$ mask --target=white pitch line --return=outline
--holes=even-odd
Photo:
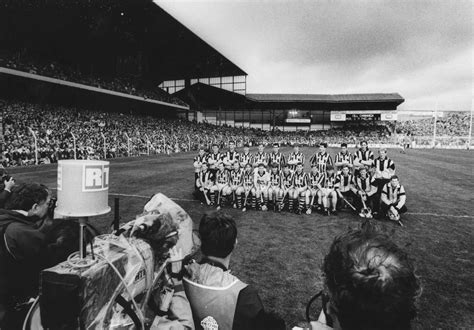
[[[109,193],[109,195],[116,196],[131,197],[140,198],[149,199],[155,194],[148,196],[132,194],[127,194],[113,193]],[[173,198],[169,197],[172,200],[176,201],[193,202],[199,202],[198,200],[190,199]]]
[[[421,212],[408,212],[404,214],[411,215],[418,215],[429,216],[442,217],[446,217],[463,218],[474,218],[474,216],[468,215],[458,215],[444,214],[440,214]]]

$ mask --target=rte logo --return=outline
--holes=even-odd
[[[83,174],[83,191],[85,192],[96,191],[107,190],[109,185],[109,165],[84,165]]]

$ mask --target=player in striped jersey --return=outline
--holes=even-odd
[[[246,144],[244,146],[244,152],[242,153],[240,153],[240,155],[239,159],[241,168],[245,169],[245,168],[247,164],[251,164],[252,166],[252,157],[249,151],[249,146],[250,145]]]
[[[294,189],[293,192],[293,199],[298,201],[298,206],[295,212],[297,214],[301,214],[302,210],[304,209],[306,196],[306,191],[308,186],[307,183],[307,176],[305,172],[304,174],[303,167],[303,163],[297,163],[296,170],[293,176],[292,184]],[[290,212],[292,211],[290,208]]]
[[[267,210],[268,196],[268,191],[270,180],[269,174],[266,170],[264,163],[260,163],[257,168],[259,169],[255,172],[254,177],[254,186],[252,190],[252,206],[256,209],[258,203],[261,210],[266,211]]]
[[[344,164],[342,167],[341,173],[337,175],[336,184],[336,192],[338,196],[339,204],[340,209],[342,205],[345,198],[349,203],[353,204],[353,193],[352,191],[354,178],[350,171],[348,164]]]
[[[368,149],[368,146],[367,141],[362,141],[360,144],[361,146],[359,150],[354,154],[354,163],[355,175],[358,175],[358,171],[363,167],[367,167],[369,170],[373,165],[374,159],[374,155],[372,151]]]
[[[243,177],[244,171],[240,166],[238,162],[233,163],[233,168],[230,172],[230,186],[233,197],[233,207],[236,208],[241,208],[242,206],[242,197],[244,193],[243,181]]]
[[[225,204],[227,197],[231,193],[229,172],[226,170],[223,162],[219,162],[217,166],[218,169],[215,175],[215,183],[211,190],[211,202],[219,208]],[[216,199],[216,192],[217,194],[217,202]]]
[[[232,170],[233,168],[233,164],[235,163],[239,163],[239,154],[235,149],[235,142],[230,140],[229,145],[229,150],[225,153],[223,155],[223,161],[226,169],[228,170]]]
[[[348,165],[350,171],[352,170],[353,166],[353,157],[351,153],[347,150],[347,144],[342,142],[341,147],[341,151],[336,155],[335,160],[335,167],[336,165],[337,174],[340,174],[344,165]]]
[[[382,216],[387,215],[390,220],[400,222],[400,214],[407,212],[406,201],[406,196],[404,187],[400,185],[398,176],[395,175],[391,177],[389,182],[385,184],[382,191],[381,202],[381,212]]]
[[[337,214],[336,206],[337,204],[337,194],[335,190],[336,184],[336,176],[334,171],[334,167],[331,165],[327,165],[325,174],[322,180],[322,185],[321,183],[322,188],[318,192],[318,197],[320,197],[324,208],[323,212],[324,215]]]
[[[206,162],[207,160],[207,156],[204,147],[200,146],[199,149],[198,155],[194,158],[193,164],[195,171],[195,189],[197,189],[197,184],[196,184],[199,174],[200,173],[202,164]]]
[[[374,164],[374,176],[375,186],[378,187],[376,197],[374,201],[374,211],[378,212],[380,208],[380,199],[382,194],[382,190],[385,185],[389,182],[391,177],[395,174],[395,165],[393,161],[387,157],[387,151],[384,147],[379,150],[379,157],[375,159]]]
[[[369,210],[373,207],[373,200],[375,195],[377,191],[377,188],[374,184],[374,179],[370,175],[365,167],[362,167],[359,171],[359,175],[354,177],[354,183],[352,189],[353,193],[358,197],[355,200],[355,207],[360,211],[359,216],[366,217],[366,213],[363,212],[363,204],[365,203]]]
[[[212,148],[212,152],[208,155],[207,160],[207,161],[209,165],[209,169],[214,175],[217,171],[218,163],[220,163],[222,160],[222,155],[219,151],[219,149],[218,145],[214,143],[211,148]]]
[[[253,192],[254,182],[254,175],[253,168],[250,162],[245,165],[245,169],[243,175],[244,200],[242,211],[246,212],[247,203],[249,200],[249,195],[251,199],[253,199],[252,190]]]
[[[283,198],[282,181],[281,172],[277,163],[271,163],[270,181],[270,185],[268,191],[269,200],[271,200],[273,204],[274,211],[281,211],[282,200]]]
[[[196,181],[196,185],[199,191],[198,197],[201,201],[202,202],[206,202],[207,206],[211,204],[210,195],[209,195],[212,187],[214,186],[214,175],[208,170],[208,166],[205,162],[201,164],[201,170],[199,173],[198,178]]]
[[[300,163],[304,165],[305,161],[305,157],[303,153],[299,151],[299,145],[294,143],[293,152],[290,153],[288,157],[288,162],[290,170],[293,172],[295,171],[298,163]]]
[[[254,154],[252,159],[253,161],[253,165],[255,168],[255,172],[261,163],[262,164],[263,164],[266,168],[268,164],[268,155],[265,151],[264,153],[264,147],[263,143],[260,143],[258,146],[258,151],[255,155]]]
[[[317,204],[318,202],[317,208],[321,203],[321,199],[318,195],[318,192],[321,188],[321,183],[323,176],[322,177],[318,171],[318,168],[316,164],[312,165],[310,174],[308,176],[308,188],[306,192],[306,203],[307,207],[306,214],[312,214],[312,209],[314,205],[314,199],[318,196]]]
[[[282,167],[285,163],[285,159],[284,155],[280,152],[279,151],[279,145],[278,143],[274,143],[273,146],[273,152],[269,154],[269,163],[272,164],[276,163],[278,166],[278,171],[281,171]]]
[[[321,173],[325,173],[328,165],[333,165],[333,162],[331,156],[327,153],[326,148],[327,150],[327,144],[322,142],[319,146],[319,151],[316,155],[315,153],[310,159],[310,163],[312,167],[312,165],[317,165],[318,167],[318,171]]]
[[[282,194],[282,199],[280,207],[280,210],[283,210],[285,198],[288,197],[288,209],[291,211],[293,208],[293,174],[290,170],[290,168],[288,164],[284,164],[281,176],[282,181],[282,185],[281,187],[283,191]]]

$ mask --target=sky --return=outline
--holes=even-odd
[[[314,94],[377,93],[399,93],[407,100],[398,108],[402,110],[425,110],[437,108],[441,110],[471,110],[473,101],[473,26],[474,0],[405,0],[401,1],[293,0],[242,1],[238,0],[155,0],[156,3],[225,56],[247,72],[247,93],[291,93]]]

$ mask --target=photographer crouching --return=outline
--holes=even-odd
[[[31,183],[15,186],[5,204],[5,209],[0,209],[0,329],[15,329],[20,328],[29,298],[37,296],[38,288],[38,278],[40,270],[47,266],[50,257],[48,252],[47,237],[52,221],[47,219],[48,211],[51,211],[51,194],[49,189],[41,184]]]
[[[6,202],[9,198],[11,194],[11,191],[15,184],[15,180],[12,176],[8,175],[5,169],[0,169],[1,182],[0,185],[0,208],[4,208]]]

